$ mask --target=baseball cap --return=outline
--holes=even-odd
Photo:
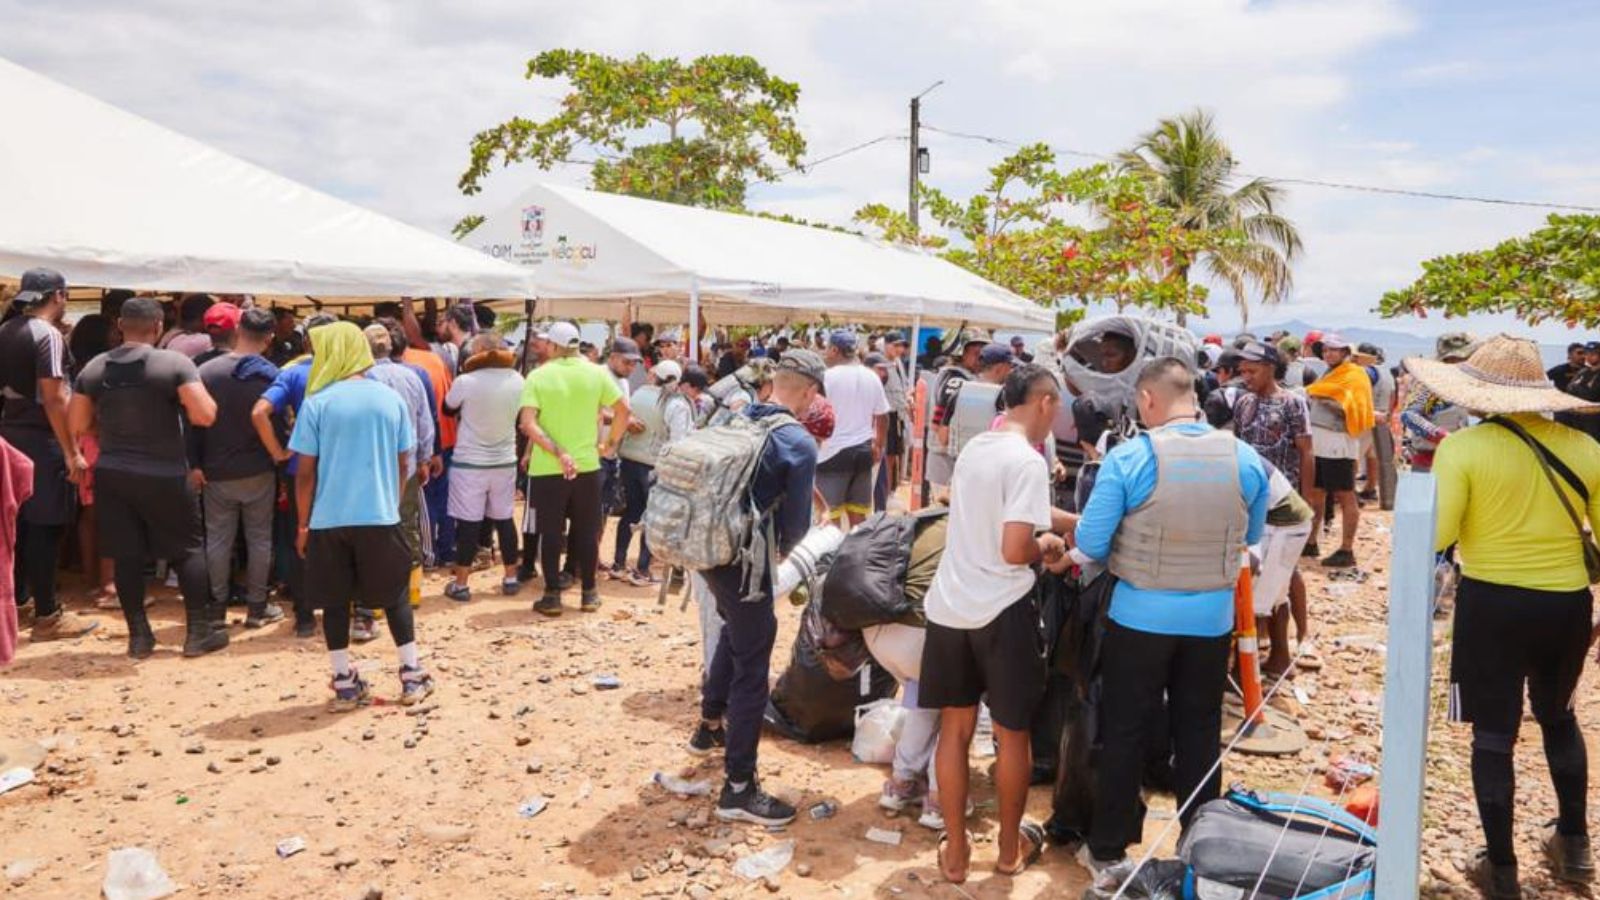
[[[1203,343],[1208,345],[1221,346],[1223,345],[1223,340],[1221,334],[1212,333],[1204,336]]]
[[[979,356],[980,365],[986,368],[993,365],[1015,362],[1015,356],[1008,345],[996,343],[991,343],[984,347]]]
[[[670,329],[664,331],[656,337],[655,344],[669,343],[676,344],[681,343],[680,334],[676,329]]]
[[[1319,330],[1311,330],[1306,333],[1303,340],[1304,345],[1308,346],[1323,340],[1324,336],[1323,332]]]
[[[581,336],[577,327],[569,322],[559,321],[552,324],[545,332],[545,338],[557,346],[572,349],[577,348],[581,342]]]
[[[207,331],[227,332],[237,329],[241,318],[242,312],[238,306],[229,302],[219,302],[212,305],[207,309],[203,317],[203,325]]]
[[[802,348],[793,348],[785,352],[777,365],[777,372],[791,372],[802,375],[814,381],[822,393],[826,394],[825,381],[826,366],[820,356],[813,351]]]
[[[1351,349],[1351,345],[1340,335],[1336,333],[1329,332],[1322,335],[1320,339],[1324,350],[1347,350]]]
[[[884,336],[884,345],[899,344],[904,344],[908,343],[908,339],[904,332],[898,331],[891,331]]]
[[[1376,345],[1370,342],[1362,342],[1357,347],[1357,353],[1372,358],[1378,363],[1382,363],[1385,359],[1383,350]]]
[[[1600,352],[1600,341],[1590,341],[1581,345],[1580,345],[1585,352]]]
[[[858,340],[855,334],[844,330],[836,330],[829,335],[829,344],[843,353],[854,353],[857,348]]]
[[[1020,335],[1014,335],[1009,339],[1009,344],[1013,347],[1021,347],[1025,346],[1025,339]]]
[[[624,337],[616,337],[613,342],[611,352],[633,361],[640,361],[643,357],[637,342],[630,338]]]
[[[1298,353],[1302,348],[1302,343],[1300,339],[1291,335],[1286,335],[1278,340],[1276,346],[1280,352],[1294,352]]]
[[[1250,341],[1236,351],[1239,360],[1260,363],[1279,364],[1281,357],[1279,350],[1268,343],[1259,341]]]
[[[683,370],[681,365],[674,361],[668,360],[659,363],[652,368],[651,372],[658,384],[665,384],[677,381],[683,377]]]
[[[19,291],[13,298],[13,302],[21,305],[30,306],[35,304],[51,293],[67,289],[64,277],[56,270],[41,267],[27,270],[21,275]]]
[[[962,333],[957,336],[957,340],[953,342],[953,346],[959,346],[964,352],[965,348],[973,344],[988,344],[990,340],[978,332],[968,331]]]
[[[873,367],[887,367],[890,361],[881,353],[877,352],[873,352],[866,355],[863,361],[866,366]]]
[[[381,324],[373,323],[363,329],[363,333],[374,356],[382,358],[388,355],[392,349],[392,340],[388,328]],[[207,326],[210,325],[208,312]]]
[[[1455,332],[1442,335],[1436,340],[1436,358],[1442,361],[1463,360],[1470,356],[1477,342],[1476,338],[1472,334],[1465,332]]]

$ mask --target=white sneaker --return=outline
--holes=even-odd
[[[1084,844],[1079,847],[1075,860],[1092,875],[1098,883],[1101,874],[1113,868],[1129,862],[1126,856],[1110,861],[1101,861],[1094,857],[1088,845]]]

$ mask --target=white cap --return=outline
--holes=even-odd
[[[683,372],[681,365],[674,361],[666,360],[659,363],[652,368],[651,372],[658,384],[666,384],[681,379]]]
[[[579,346],[581,339],[580,331],[575,325],[569,322],[559,321],[552,324],[545,332],[547,339],[557,346],[571,349],[575,349]]]

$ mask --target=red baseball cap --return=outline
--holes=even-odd
[[[241,320],[242,312],[237,305],[227,302],[219,302],[210,306],[206,311],[203,318],[203,324],[207,331],[214,331],[223,332],[237,329]]]
[[[1303,340],[1303,345],[1307,347],[1313,344],[1323,340],[1323,332],[1319,330],[1311,330],[1306,333]]]
[[[1218,346],[1222,346],[1224,342],[1222,336],[1219,334],[1211,333],[1213,334],[1207,334],[1203,339],[1203,343]]]

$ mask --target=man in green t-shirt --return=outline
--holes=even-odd
[[[546,333],[551,354],[550,359],[527,376],[522,395],[519,428],[529,441],[528,500],[533,519],[532,527],[524,529],[546,537],[539,544],[546,584],[542,597],[534,604],[535,611],[551,616],[562,614],[559,580],[561,545],[558,535],[570,535],[569,557],[576,563],[582,590],[581,610],[594,612],[600,605],[596,584],[602,484],[601,456],[611,457],[629,422],[629,406],[615,379],[604,369],[579,355],[580,336],[576,325],[558,321]],[[603,443],[599,438],[599,414],[605,406],[614,411],[609,432]]]

